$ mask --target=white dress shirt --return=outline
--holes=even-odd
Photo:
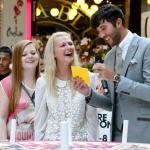
[[[119,45],[119,46],[122,50],[122,60],[124,63],[125,59],[128,49],[129,46],[133,37],[133,33],[130,31],[128,31],[127,35],[125,37],[121,42]]]

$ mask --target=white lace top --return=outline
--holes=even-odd
[[[35,100],[35,111],[36,116],[35,121],[35,140],[60,140],[60,125],[61,121],[67,121],[68,118],[71,118],[72,122],[71,121],[72,129],[72,140],[96,140],[97,138],[97,130],[98,126],[97,119],[97,115],[96,108],[86,105],[85,99],[84,95],[83,95],[78,92],[76,92],[74,97],[72,99],[71,96],[70,88],[67,81],[64,81],[57,79],[56,88],[58,96],[58,98],[56,101],[47,91],[45,85],[45,80],[46,76],[43,77],[39,78],[37,82]],[[43,98],[40,97],[41,93],[43,96]],[[88,114],[90,116],[87,116],[87,112]],[[89,126],[91,128],[88,130]],[[44,92],[43,94],[40,92]]]

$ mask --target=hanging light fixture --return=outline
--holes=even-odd
[[[100,4],[103,0],[95,0],[93,1],[97,4]]]
[[[69,13],[68,18],[70,20],[72,20],[76,17],[74,16],[70,14]]]
[[[72,16],[76,16],[77,14],[77,10],[75,9],[70,9],[68,14],[70,14]]]
[[[77,0],[77,2],[80,6],[81,5],[85,3],[85,0]]]
[[[79,5],[77,2],[72,2],[74,3],[70,6],[74,9],[78,9]]]
[[[55,17],[59,14],[59,10],[57,8],[53,8],[50,10],[50,14]]]
[[[89,7],[87,3],[85,3],[80,6],[82,10],[85,10],[89,8],[87,7]]]
[[[40,16],[41,12],[42,11],[38,8],[36,8],[36,16]]]
[[[149,4],[150,6],[150,0],[147,0],[147,4]]]
[[[95,11],[91,9],[87,9],[86,11],[85,9],[85,13],[90,19],[92,15],[93,15]]]
[[[96,5],[91,5],[90,9],[96,12],[98,10],[98,6]]]

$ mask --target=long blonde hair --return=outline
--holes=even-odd
[[[57,98],[56,85],[55,76],[57,67],[56,66],[56,61],[54,57],[54,39],[57,37],[67,36],[68,37],[71,39],[70,34],[69,34],[65,32],[55,32],[57,33],[53,33],[49,39],[46,45],[44,57],[45,63],[45,73],[47,74],[46,79],[46,85],[49,93],[51,93],[53,97]],[[78,56],[77,55],[76,50],[74,53],[74,57],[72,63],[70,64],[74,66],[79,66]],[[71,91],[72,97],[74,95],[75,91],[73,88],[72,83],[72,75],[71,73],[69,80],[69,85],[71,89]],[[71,68],[71,67],[70,65],[70,70]]]
[[[12,64],[13,65],[12,72],[12,88],[10,100],[9,111],[11,113],[13,113],[18,104],[21,92],[21,85],[23,77],[22,62],[22,54],[24,50],[27,45],[32,44],[34,45],[39,57],[39,61],[37,67],[36,66],[35,78],[37,79],[40,75],[40,57],[36,44],[29,40],[22,40],[18,42],[15,46],[13,51]]]

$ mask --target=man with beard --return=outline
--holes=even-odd
[[[95,107],[99,107],[107,110],[112,111],[111,134],[111,141],[122,141],[122,136],[123,120],[129,120],[128,137],[128,142],[149,143],[150,141],[150,39],[138,36],[137,34],[134,34],[126,28],[124,16],[121,10],[116,5],[108,4],[103,6],[92,16],[91,20],[91,24],[93,28],[97,29],[99,36],[102,38],[112,46],[112,49],[107,53],[105,57],[104,64],[97,63],[93,66],[93,70],[99,70],[99,74],[101,78],[107,81],[108,85],[108,94],[100,94],[96,92],[89,87],[84,82],[79,79],[75,78],[73,81],[73,85],[75,89],[86,96],[87,103]],[[120,50],[120,52],[117,51]]]
[[[0,81],[4,78],[10,75],[11,71],[10,67],[9,66],[11,63],[12,55],[12,51],[9,47],[5,46],[1,46],[3,47],[0,47]]]

